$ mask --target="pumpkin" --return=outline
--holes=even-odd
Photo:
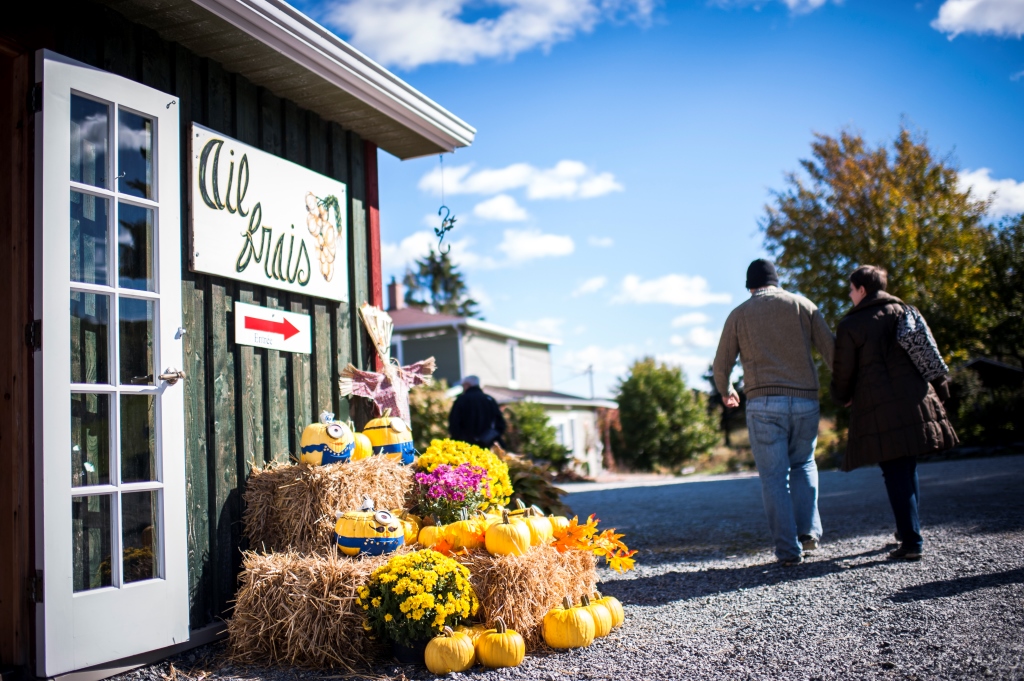
[[[395,551],[404,544],[404,529],[400,520],[386,510],[375,511],[372,499],[364,496],[364,502],[358,511],[337,512],[337,522],[335,528],[335,537],[338,547],[345,555],[354,556],[359,554],[380,555]]]
[[[417,542],[426,548],[430,548],[446,537],[447,526],[429,525],[421,527],[418,536]]]
[[[373,455],[373,448],[370,439],[363,433],[353,433],[354,443],[354,450],[351,456],[351,461],[356,461],[368,458]]]
[[[461,549],[465,548],[471,550],[482,548],[485,542],[481,538],[481,521],[478,517],[469,518],[464,508],[462,514],[462,519],[452,523],[447,526],[447,536],[451,542],[454,549]]]
[[[611,615],[612,621],[612,629],[616,628],[624,623],[624,611],[621,602],[616,598],[612,596],[602,596],[600,592],[594,592],[594,601],[601,603],[607,607]]]
[[[596,627],[593,617],[587,610],[573,606],[571,601],[567,595],[563,600],[562,606],[554,608],[545,615],[542,625],[542,634],[545,641],[551,648],[560,649],[583,647],[589,646],[594,640]]]
[[[390,409],[386,409],[383,416],[369,421],[364,428],[363,432],[369,439],[375,455],[384,454],[407,465],[414,463],[416,452],[413,444],[411,431],[401,418],[390,416]]]
[[[417,542],[421,524],[421,519],[405,510],[400,509],[392,511],[392,514],[398,517],[403,526],[404,534],[404,541],[406,545],[412,544]]]
[[[454,632],[450,627],[445,626],[441,634],[433,639],[427,644],[424,655],[425,665],[432,674],[443,675],[453,672],[460,672],[468,670],[475,663],[475,651],[473,641],[466,634]]]
[[[516,667],[522,662],[525,656],[525,643],[523,637],[513,630],[508,629],[500,617],[496,619],[495,629],[490,629],[481,634],[476,642],[476,653],[479,660],[485,667],[493,668],[506,667]]]
[[[485,547],[490,555],[513,555],[520,556],[524,555],[530,547],[530,530],[523,522],[517,520],[511,521],[507,510],[503,515],[502,522],[493,524],[485,532]]]
[[[593,603],[586,594],[581,597],[581,608],[589,612],[593,617],[595,624],[595,638],[607,636],[611,631],[613,624],[612,616],[608,608],[604,604],[594,601]]]
[[[570,523],[568,518],[564,516],[552,515],[547,516],[552,527],[553,533],[565,531],[569,527]]]
[[[334,421],[334,414],[324,411],[320,416],[318,422],[306,426],[302,434],[300,442],[301,451],[300,461],[309,465],[316,466],[349,461],[354,450],[354,439],[352,431],[346,424]]]
[[[550,521],[542,515],[537,515],[532,508],[528,510],[523,522],[528,526],[531,538],[530,542],[532,546],[537,546],[549,543],[552,539],[553,533],[552,527]]]
[[[479,637],[488,630],[486,626],[480,623],[472,625],[459,625],[454,628],[457,633],[462,633],[470,637],[470,638],[475,644]]]
[[[521,499],[516,499],[515,502],[517,508],[513,510],[509,511],[509,515],[513,517],[524,516],[528,513],[528,509],[525,504]]]

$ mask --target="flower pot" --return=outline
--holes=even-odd
[[[429,639],[417,641],[408,646],[397,642],[393,642],[393,654],[396,660],[401,664],[416,664],[421,666],[425,664],[424,658],[425,652]]]

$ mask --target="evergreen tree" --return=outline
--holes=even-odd
[[[405,301],[408,306],[422,309],[430,306],[438,313],[464,317],[479,317],[478,303],[469,296],[468,288],[461,273],[453,263],[449,254],[432,250],[423,259],[415,261],[415,270],[407,270],[403,280],[406,289]]]

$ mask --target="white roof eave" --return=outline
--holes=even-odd
[[[191,0],[196,4],[277,51],[302,67],[361,100],[413,131],[450,151],[473,144],[476,130],[305,15],[282,0]]]

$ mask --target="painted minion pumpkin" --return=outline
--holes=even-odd
[[[354,448],[354,437],[352,431],[346,424],[334,421],[334,415],[329,412],[323,412],[320,416],[319,422],[308,425],[304,430],[301,439],[301,461],[313,466],[350,461]]]
[[[370,440],[375,455],[384,454],[407,465],[411,464],[415,461],[416,453],[413,444],[411,430],[401,418],[390,416],[390,410],[385,410],[384,415],[368,422],[362,431]]]
[[[363,504],[358,511],[337,512],[337,522],[335,528],[335,537],[339,550],[346,555],[355,556],[360,554],[381,555],[395,551],[404,544],[404,528],[401,520],[387,510],[374,510],[374,503],[370,498],[364,496]]]

